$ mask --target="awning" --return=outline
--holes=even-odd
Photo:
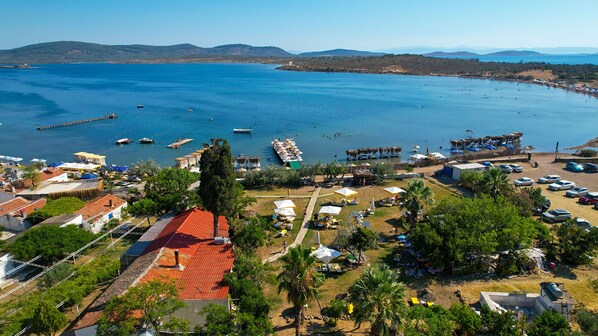
[[[335,190],[334,193],[347,197],[353,195],[357,194],[357,192],[351,189],[347,188],[343,188],[341,189]]]
[[[281,200],[279,201],[274,201],[276,208],[293,208],[297,206],[290,200]]]
[[[324,263],[328,263],[342,255],[342,253],[340,252],[322,245],[320,245],[320,247],[310,254],[313,256]]]
[[[319,214],[325,214],[338,215],[342,209],[341,207],[329,206],[325,206],[320,209]]]
[[[288,164],[289,162],[289,167],[294,170],[298,170],[301,169],[301,166],[300,162],[296,161],[289,161]]]
[[[293,208],[276,208],[275,210],[274,208],[274,213],[279,215],[286,216],[296,216],[295,212]]]
[[[406,191],[398,187],[386,187],[388,188],[384,188],[384,190],[392,194],[396,194],[405,192]]]

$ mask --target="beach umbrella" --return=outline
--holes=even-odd
[[[371,200],[370,208],[372,211],[375,210],[375,201],[373,197],[372,198],[372,202]]]
[[[346,197],[357,194],[357,192],[351,189],[347,188],[341,188],[343,189],[335,190],[334,193],[344,196],[345,197]]]
[[[504,147],[510,149],[514,149],[515,147],[511,144],[505,144]]]
[[[281,200],[279,201],[274,201],[276,208],[293,208],[297,206],[290,200]]]
[[[324,263],[329,263],[333,260],[341,256],[343,254],[340,252],[335,250],[322,245],[320,247],[310,254],[313,256]]]
[[[286,216],[296,216],[295,212],[293,208],[276,208],[275,210],[274,208],[274,213],[279,215]]]
[[[320,209],[319,214],[325,214],[338,215],[342,209],[341,207],[329,206],[325,206]]]
[[[80,179],[93,179],[98,177],[98,175],[89,173],[84,173],[86,174],[81,175]]]
[[[35,163],[36,163],[40,161],[39,159],[35,158],[29,161]]]
[[[471,147],[467,148],[468,151],[473,152],[477,152],[481,151],[481,149],[476,147]]]
[[[437,159],[445,159],[446,157],[442,154],[438,152],[433,152],[428,155],[432,156]]]
[[[386,187],[388,188],[384,188],[384,190],[392,194],[396,194],[405,192],[406,191],[398,187]]]
[[[424,155],[422,154],[417,153],[419,154],[414,154],[410,156],[410,160],[411,159],[415,161],[424,160],[422,159],[426,159],[428,158]]]
[[[464,152],[462,150],[456,149],[455,150],[451,150],[451,154],[464,154]]]
[[[14,158],[13,156],[12,161],[17,162],[19,162],[23,160],[23,158],[15,157]]]
[[[316,244],[318,245],[322,244],[320,242],[320,232],[318,231],[316,231]]]

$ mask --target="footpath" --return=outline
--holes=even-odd
[[[289,248],[295,247],[301,244],[306,235],[309,228],[309,223],[313,213],[316,203],[318,199],[321,188],[317,187],[314,191],[311,197],[306,210],[305,215],[303,219],[302,225],[293,243],[290,244],[285,251],[278,252],[263,260],[263,262],[273,262],[277,260],[288,252]]]

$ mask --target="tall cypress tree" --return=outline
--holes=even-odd
[[[214,237],[218,237],[218,217],[222,215],[229,216],[233,211],[238,192],[238,188],[236,184],[235,175],[232,163],[232,153],[227,141],[223,139],[211,139],[212,144],[203,152],[200,162],[201,171],[200,186],[198,190],[203,206],[213,214],[214,222]]]

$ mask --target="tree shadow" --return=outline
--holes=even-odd
[[[558,264],[558,266],[554,269],[553,273],[555,277],[560,277],[575,280],[578,278],[577,274],[575,273],[573,268],[567,265],[563,264]]]

